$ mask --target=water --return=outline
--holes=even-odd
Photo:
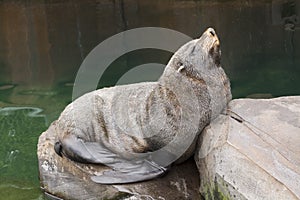
[[[300,26],[299,21],[300,5],[299,1],[282,1],[278,0],[258,1],[223,1],[176,1],[172,0],[164,1],[135,1],[131,0],[101,1],[96,0],[82,1],[13,1],[0,1],[0,195],[0,199],[43,199],[42,194],[39,189],[38,172],[36,153],[36,147],[39,135],[56,119],[67,104],[71,102],[72,96],[72,88],[78,68],[88,53],[103,40],[124,30],[139,27],[150,26],[170,28],[184,33],[192,37],[197,37],[209,26],[214,27],[221,40],[222,56],[222,64],[231,80],[234,98],[250,96],[254,97],[269,96],[299,95],[300,71]],[[99,83],[98,87],[110,86],[115,84],[157,79],[162,66],[157,65],[152,74],[148,67],[146,72],[137,78],[134,74],[141,73],[135,66],[147,63],[166,63],[172,54],[161,50],[145,49],[131,52],[117,59],[104,73]]]

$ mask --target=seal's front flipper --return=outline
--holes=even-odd
[[[121,184],[137,182],[143,181],[155,178],[160,176],[166,173],[168,169],[168,168],[163,167],[158,165],[153,162],[147,160],[143,160],[140,164],[133,164],[127,163],[123,161],[124,168],[119,170],[113,170],[105,171],[102,175],[96,176],[92,176],[91,178],[93,182],[104,184]]]
[[[102,164],[113,163],[119,156],[109,150],[103,145],[99,143],[91,142],[85,142],[81,139],[71,135],[71,136],[64,138],[62,141],[56,142],[54,148],[57,154],[61,156],[63,155],[74,161],[84,163]]]

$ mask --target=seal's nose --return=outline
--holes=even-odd
[[[214,29],[212,28],[208,28],[205,32],[206,35],[212,38],[213,38],[213,44],[215,45],[219,45],[219,43],[220,43],[217,35]]]
[[[214,37],[218,38],[217,37],[215,30],[212,28],[208,28],[205,32],[208,36]]]
[[[216,34],[214,29],[212,28],[208,28],[207,31],[208,32],[214,37]]]

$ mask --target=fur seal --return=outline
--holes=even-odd
[[[184,161],[193,154],[197,137],[204,127],[220,113],[231,99],[230,82],[220,64],[221,53],[219,40],[214,29],[208,28],[200,38],[191,41],[182,46],[172,57],[168,63],[162,75],[157,82],[149,82],[118,86],[97,90],[83,95],[67,106],[58,119],[56,128],[59,136],[53,150],[60,156],[65,157],[75,162],[91,164],[102,164],[109,166],[111,170],[106,171],[101,175],[91,177],[94,182],[105,184],[116,184],[136,182],[151,179],[164,174],[172,163]]]

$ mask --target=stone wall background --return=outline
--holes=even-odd
[[[233,94],[238,97],[245,96],[258,91],[253,89],[259,87],[262,94],[273,88],[272,93],[276,96],[297,93],[296,89],[292,86],[300,83],[300,80],[295,72],[299,73],[300,37],[300,31],[299,18],[300,6],[299,2],[275,0],[263,1],[251,0],[246,2],[241,0],[223,1],[190,1],[161,0],[149,1],[126,0],[52,1],[1,1],[0,6],[0,84],[9,83],[32,87],[52,87],[61,82],[72,82],[81,63],[85,57],[94,47],[107,38],[121,31],[138,27],[151,26],[170,28],[184,33],[192,37],[197,37],[209,26],[214,27],[220,37],[223,55],[222,62],[233,83]],[[157,53],[145,54],[145,57],[156,56],[158,62],[164,63],[168,60],[168,56]]]

